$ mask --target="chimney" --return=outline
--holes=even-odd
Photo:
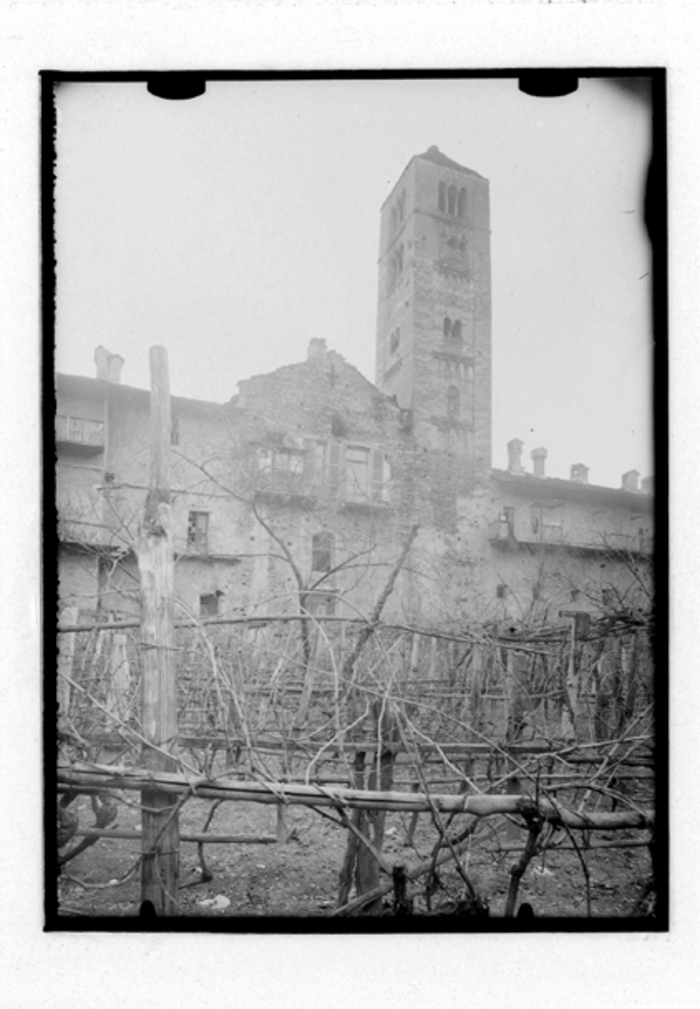
[[[584,465],[579,463],[571,466],[570,475],[570,480],[575,483],[584,484],[588,484],[588,478],[589,468]]]
[[[325,361],[327,352],[326,341],[324,338],[312,338],[309,343],[307,353],[307,361],[316,360],[321,362]]]
[[[119,384],[121,377],[121,371],[125,362],[123,357],[118,354],[109,355],[107,366],[107,375],[108,381],[114,384]]]
[[[116,384],[120,384],[121,370],[125,362],[122,356],[117,354],[112,354],[101,345],[96,348],[94,353],[94,357],[96,365],[96,379],[106,381]]]
[[[533,462],[533,471],[535,476],[541,478],[545,478],[545,461],[548,454],[547,449],[543,447],[539,447],[532,450],[530,455]]]
[[[621,485],[622,489],[626,491],[637,492],[639,489],[639,473],[635,468],[633,470],[626,472],[622,475],[622,480]]]
[[[521,461],[521,455],[524,442],[519,439],[515,438],[507,443],[508,459],[508,472],[513,473],[523,473],[524,471]]]
[[[94,358],[96,365],[96,378],[100,380],[108,381],[108,362],[110,355],[108,351],[101,345],[96,348],[94,354]]]
[[[653,495],[654,491],[654,477],[650,475],[645,477],[641,481],[641,489],[642,493]]]

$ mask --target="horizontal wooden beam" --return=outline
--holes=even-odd
[[[75,790],[89,794],[111,789],[136,790],[159,790],[164,793],[181,794],[189,792],[196,797],[226,801],[243,801],[282,805],[297,805],[406,812],[427,812],[432,809],[446,813],[463,813],[478,816],[504,815],[539,816],[551,822],[565,825],[571,829],[592,830],[642,829],[650,827],[655,819],[652,811],[592,812],[588,813],[574,812],[552,801],[541,799],[538,803],[524,795],[469,795],[386,792],[280,782],[261,783],[222,778],[188,779],[185,775],[172,772],[82,764],[58,767],[58,791]]]
[[[607,756],[606,750],[617,745],[617,741],[599,744],[599,754],[576,756],[577,748],[571,744],[567,744],[560,750],[553,749],[550,743],[542,742],[508,744],[504,741],[491,743],[443,742],[438,740],[427,744],[415,744],[423,762],[432,756],[442,761],[441,754],[452,755],[468,754],[477,756],[540,755],[574,764],[594,764],[602,762]],[[219,735],[207,735],[199,736],[180,734],[174,739],[178,746],[187,749],[203,749],[210,748],[222,750],[240,747],[242,751],[247,749],[249,744],[242,738]],[[67,740],[74,738],[77,743],[121,747],[128,744],[125,729],[123,733],[105,732],[94,732],[78,736],[65,731],[60,735]],[[375,752],[379,744],[373,740],[345,741],[342,746],[336,742],[325,746],[319,741],[316,745],[322,748],[324,761],[330,756],[340,756],[345,752]],[[256,739],[253,747],[257,752],[308,751],[309,745],[302,740],[292,740]],[[633,757],[615,756],[615,765],[654,767],[654,760],[652,756],[645,758],[637,754]],[[392,749],[401,755],[404,751],[402,744],[392,742]]]
[[[278,843],[277,837],[270,835],[255,836],[245,835],[218,835],[206,833],[180,833],[179,838],[180,842],[232,844],[273,844]],[[73,836],[95,839],[141,840],[143,836],[141,831],[136,830],[87,828],[89,829],[78,829]]]
[[[373,625],[371,621],[361,617],[348,617],[320,614],[309,615],[287,614],[256,617],[216,617],[204,618],[198,621],[179,621],[174,625],[178,628],[187,628],[246,625],[251,629],[260,628],[270,624],[310,620],[318,624],[327,623],[354,625],[359,629],[368,626],[374,626],[378,630],[390,630],[469,645],[479,645],[527,651],[538,645],[547,646],[571,635],[569,623],[551,627],[544,633],[538,635],[524,632],[503,637],[487,633],[483,630],[475,631],[466,630],[460,633],[423,629],[401,624],[378,622]],[[85,624],[60,624],[57,629],[59,634],[68,634],[91,631],[136,629],[141,625],[136,619]],[[615,631],[608,617],[592,621],[592,626],[604,626],[607,634]],[[618,620],[618,629],[621,633],[629,629],[627,622]],[[584,640],[594,640],[594,635],[588,635]]]

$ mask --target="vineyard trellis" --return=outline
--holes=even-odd
[[[339,904],[352,909],[377,903],[392,881],[381,884],[381,818],[386,808],[400,808],[416,817],[423,812],[438,820],[438,841],[450,841],[443,815],[465,814],[470,838],[475,830],[474,797],[492,797],[489,815],[515,815],[564,830],[627,829],[629,843],[653,843],[653,665],[648,628],[636,617],[594,619],[578,637],[570,620],[530,630],[509,626],[474,627],[462,633],[330,617],[311,617],[311,655],[308,663],[297,616],[262,619],[193,621],[176,629],[178,734],[168,752],[176,755],[179,797],[240,798],[277,803],[281,810],[294,801],[333,807],[373,871],[347,874],[340,887]],[[73,638],[70,675],[62,670],[64,708],[61,714],[59,788],[64,796],[145,787],[138,775],[144,738],[140,709],[140,644],[135,622],[115,620],[89,625],[94,615],[77,613],[72,627],[62,627],[62,640]],[[363,631],[368,636],[351,669],[346,665]],[[372,800],[363,812],[355,804],[356,792],[364,789]],[[255,788],[236,792],[236,783],[248,782]],[[107,836],[94,828],[88,840]],[[570,694],[572,667],[577,691]],[[358,896],[350,900],[354,880]],[[308,795],[294,790],[310,786]]]

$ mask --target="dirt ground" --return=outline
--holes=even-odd
[[[295,806],[287,809],[287,822],[291,837],[285,844],[204,844],[204,856],[214,878],[203,883],[196,843],[181,843],[179,903],[184,917],[294,916],[311,917],[328,916],[337,906],[339,875],[346,844],[346,831],[307,807]],[[58,882],[59,916],[67,920],[79,917],[137,917],[140,905],[140,841],[102,839],[64,866]],[[623,919],[648,913],[648,906],[637,906],[652,871],[647,847],[590,851],[585,855],[590,876],[591,917]],[[530,864],[521,882],[518,903],[529,901],[537,917],[586,917],[586,891],[580,859],[574,851],[550,851]],[[514,841],[513,828],[493,817],[475,836],[470,850],[462,855],[462,863],[477,892],[488,901],[491,919],[503,916],[511,868],[520,853],[495,853],[499,842]],[[406,844],[410,816],[387,813],[384,854],[390,865],[400,861],[409,869],[429,857],[437,836],[427,813],[420,816],[413,846]],[[227,802],[219,806],[208,831],[215,834],[274,835],[276,831],[276,808],[270,805]],[[464,885],[450,862],[439,868],[441,889],[433,895],[433,906],[447,907],[464,892]],[[180,833],[201,832],[212,805],[206,801],[192,800],[180,812]],[[119,815],[110,828],[140,829],[139,808],[119,805]],[[81,795],[69,808],[80,815],[80,828],[90,828],[94,821],[89,799]],[[416,911],[425,910],[425,876],[409,884]],[[598,832],[594,841],[621,841],[632,834]],[[452,831],[460,830],[457,822],[452,822]],[[121,883],[131,867],[136,870]]]

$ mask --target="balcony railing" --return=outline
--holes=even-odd
[[[104,422],[95,420],[67,415],[58,414],[56,418],[56,437],[58,442],[78,446],[89,451],[101,451],[104,446]]]
[[[618,551],[649,555],[653,550],[653,535],[647,531],[633,534],[593,531],[587,536],[580,531],[564,532],[563,525],[541,523],[536,532],[530,525],[522,524],[509,525],[507,518],[493,520],[489,525],[489,541],[495,545],[520,544],[531,546],[554,546],[559,545],[573,550],[606,553]]]

